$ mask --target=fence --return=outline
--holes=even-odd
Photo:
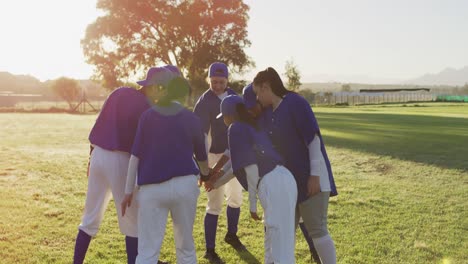
[[[468,96],[438,95],[427,93],[381,93],[377,94],[373,93],[324,93],[314,94],[300,92],[312,105],[363,105],[376,104],[397,103],[420,102],[442,101],[443,102],[468,102]],[[22,96],[18,97],[8,96],[0,96],[0,112],[65,112],[70,110],[69,105],[64,101],[58,98],[48,98],[40,96]],[[77,109],[80,112],[93,112],[92,106],[99,111],[104,103],[105,97],[88,99],[91,106],[84,103]],[[193,95],[185,102],[190,108],[194,105],[198,99],[198,95]],[[75,106],[80,102],[74,102]]]
[[[437,96],[432,94],[426,93],[384,93],[374,94],[370,93],[366,94],[348,93],[336,93],[334,94],[315,94],[312,98],[308,98],[311,103],[315,105],[362,105],[373,104],[396,103],[421,102],[435,101]]]
[[[70,111],[70,106],[62,99],[55,97],[49,97],[38,95],[15,95],[0,95],[0,112],[65,112]],[[85,103],[81,104],[77,111],[82,112],[93,112],[92,106],[97,110],[100,110],[106,97],[100,98],[93,98],[88,100],[91,106]],[[76,101],[72,103],[72,106],[76,106],[80,101]]]

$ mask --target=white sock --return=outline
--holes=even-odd
[[[334,243],[330,235],[328,235],[318,238],[313,238],[313,242],[319,256],[322,262],[322,264],[336,264],[336,252],[335,248]]]

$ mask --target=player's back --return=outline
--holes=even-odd
[[[126,87],[122,87],[113,91],[106,100],[93,128],[89,136],[91,144],[96,145],[107,150],[130,152],[138,124],[139,119],[142,113],[147,110],[151,105],[144,94],[132,88]]]
[[[158,112],[153,109],[148,109],[141,117],[139,126],[134,145],[131,153],[140,159],[139,168],[138,184],[160,183],[176,176],[182,176],[192,174],[198,174],[198,169],[193,161],[193,155],[202,160],[206,159],[206,152],[204,144],[204,138],[199,118],[195,114],[188,110],[184,109],[173,115],[165,115]]]

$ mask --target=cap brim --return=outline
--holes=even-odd
[[[219,119],[223,117],[223,114],[221,113],[217,115],[216,118],[217,119]]]
[[[137,81],[137,85],[138,84],[141,86],[147,86],[147,82],[149,82],[147,80],[143,80],[141,81]]]

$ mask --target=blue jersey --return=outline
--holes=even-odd
[[[216,154],[224,153],[228,147],[227,132],[227,127],[224,123],[222,118],[218,119],[216,118],[220,111],[220,105],[222,100],[210,89],[200,96],[194,108],[194,113],[200,117],[202,124],[203,131],[206,135],[211,129],[211,146],[209,152]],[[227,91],[228,95],[236,94],[232,89],[228,88]]]
[[[229,147],[234,174],[244,188],[244,189],[248,190],[246,177],[244,168],[250,165],[257,164],[259,171],[259,177],[262,177],[272,171],[277,165],[281,165],[283,162],[281,157],[274,149],[270,140],[265,132],[257,130],[250,125],[243,122],[237,121],[230,125],[228,132]]]
[[[302,97],[295,93],[288,93],[274,112],[269,108],[265,108],[258,122],[269,135],[273,143],[275,148],[285,160],[285,165],[295,177],[298,188],[298,203],[307,199],[307,184],[310,173],[310,162],[308,146],[316,135],[320,138],[321,144],[321,151],[325,161],[330,182],[331,196],[337,195],[337,192],[330,163],[320,131],[316,118],[308,102]]]
[[[109,95],[89,135],[89,140],[91,144],[96,145],[104,149],[112,151],[118,150],[116,151],[130,152],[132,147],[140,116],[145,111],[151,106],[144,94],[132,88],[124,87],[115,90]]]
[[[205,147],[204,136],[199,118],[193,113],[185,109],[174,115],[164,115],[151,108],[141,115],[132,151],[132,154],[139,158],[138,179],[138,185],[160,183],[172,179],[173,177],[198,174],[199,170],[193,159],[194,153],[197,160],[203,161],[207,160],[207,155]]]

